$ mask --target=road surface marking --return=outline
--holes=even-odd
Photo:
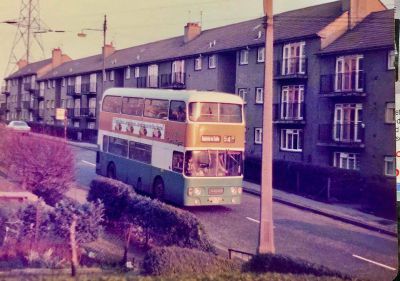
[[[395,271],[396,269],[392,267],[385,265],[381,263],[370,260],[354,254],[352,256],[359,259],[366,261],[371,263],[385,268],[390,270]]]
[[[97,165],[90,162],[84,160],[80,160],[84,163],[92,166],[96,166]]]
[[[251,221],[256,223],[260,223],[260,221],[249,217],[247,217],[245,218]]]

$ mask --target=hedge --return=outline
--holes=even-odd
[[[290,257],[277,254],[259,254],[254,256],[247,262],[243,265],[242,270],[243,272],[258,273],[266,273],[270,272],[290,274],[311,274],[317,276],[331,276],[341,278],[347,280],[351,278],[337,271],[334,271],[326,267],[314,264],[304,260],[299,259],[295,259]]]
[[[165,276],[174,275],[193,275],[216,274],[227,272],[240,272],[240,267],[239,263],[208,253],[197,250],[177,247],[162,247],[158,248],[154,248],[147,252],[143,260],[143,273],[151,275],[161,275]]]
[[[361,204],[364,209],[385,217],[392,219],[396,217],[395,204],[396,200],[395,179],[377,175],[366,176],[355,170],[348,170],[331,167],[327,167],[282,160],[273,160],[273,184],[274,188],[310,197],[318,200],[329,201],[333,200],[345,203],[350,203]],[[245,168],[244,172],[245,179],[253,182],[260,183],[261,177],[261,160],[254,158],[247,158],[245,161]],[[328,179],[330,184],[328,189]],[[391,202],[391,204],[386,203]]]
[[[307,275],[295,275],[289,274],[269,273],[258,275],[260,274],[236,273],[213,274],[193,276],[195,275],[169,276],[151,276],[147,277],[128,274],[123,275],[107,274],[101,273],[103,274],[90,274],[92,275],[84,274],[80,275],[78,280],[85,281],[161,281],[267,281],[265,280],[272,281],[343,281],[344,279],[334,277]],[[60,274],[51,276],[29,275],[13,275],[0,275],[0,278],[4,277],[9,281],[20,281],[22,276],[23,276],[24,280],[39,281],[76,281],[77,279],[69,276]],[[350,279],[353,281],[361,281],[361,279]]]
[[[193,248],[209,252],[216,252],[206,233],[203,226],[195,216],[191,213],[166,204],[135,193],[130,191],[131,187],[115,180],[99,177],[91,182],[88,197],[89,201],[101,200],[104,204],[106,220],[110,222],[115,222],[119,221],[128,222],[143,228],[158,245],[165,246],[177,246],[189,248]]]

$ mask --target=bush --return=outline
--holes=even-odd
[[[150,198],[139,195],[127,190],[128,186],[115,181],[104,178],[98,178],[91,182],[88,200],[93,201],[98,199],[104,202],[106,216],[106,220],[113,221],[120,219],[128,220],[126,222],[142,227],[159,245],[166,246],[176,245],[181,247],[192,248],[210,252],[216,252],[206,234],[203,226],[194,215],[189,212],[168,205],[157,200],[151,200]]]
[[[240,268],[239,264],[227,259],[208,253],[203,252],[198,250],[181,248],[179,247],[162,247],[160,248],[152,248],[145,256],[143,262],[143,270],[145,274],[154,275],[162,275],[167,276],[171,275],[210,274],[235,271],[239,273]]]
[[[330,276],[337,277],[345,279],[351,279],[347,276],[346,276],[339,272],[331,270],[331,269],[302,260],[276,254],[259,254],[252,257],[248,262],[243,265],[242,272],[261,273],[273,272],[278,273],[303,274],[311,274],[317,276]]]
[[[102,178],[100,179],[96,179],[91,182],[89,191],[87,199],[89,201],[95,201],[98,199],[100,199],[104,205],[106,219],[111,221],[120,220],[122,213],[126,211],[128,203],[130,202],[131,197],[134,193],[132,187],[123,183],[122,182],[107,178]]]

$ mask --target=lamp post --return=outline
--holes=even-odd
[[[274,241],[272,209],[272,176],[273,154],[273,137],[272,111],[273,95],[273,10],[273,0],[263,0],[265,20],[264,24],[265,30],[265,68],[264,91],[263,114],[263,129],[262,152],[261,199],[260,197],[260,227],[259,238],[258,253],[275,253]]]
[[[104,16],[103,29],[86,28],[80,30],[82,31],[77,34],[78,37],[85,37],[88,35],[83,31],[96,31],[103,32],[103,39],[102,58],[102,79],[101,96],[102,96],[104,91],[105,85],[105,79],[106,75],[105,66],[105,50],[106,42],[107,22],[107,18],[105,14]],[[98,101],[97,102],[98,105],[96,110],[97,112],[97,109],[100,110],[100,103],[101,99],[98,97],[97,96]]]

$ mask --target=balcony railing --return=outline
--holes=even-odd
[[[88,118],[96,118],[96,108],[81,108],[81,113],[80,111],[81,116],[86,116]]]
[[[23,101],[22,104],[23,109],[30,109],[31,105],[31,102],[29,101]]]
[[[349,123],[329,124],[320,124],[318,134],[318,142],[320,145],[337,146],[346,146],[363,147],[364,143],[365,129],[365,125],[360,122],[347,122]]]
[[[186,88],[186,73],[180,72],[175,72],[177,73],[173,73],[156,75],[145,76],[136,78],[138,88],[160,88],[181,89]]]
[[[80,95],[80,92],[77,92],[75,86],[76,85],[68,85],[67,88],[67,95],[72,96]]]
[[[297,57],[293,58],[282,59],[275,61],[275,78],[283,79],[288,78],[307,78],[307,58],[301,57]]]
[[[285,103],[274,104],[273,107],[273,119],[275,123],[304,123],[305,121],[305,106],[304,102],[296,103],[289,103],[283,102]]]
[[[339,73],[327,75],[321,75],[320,84],[320,92],[322,95],[337,96],[342,96],[346,95],[355,96],[365,96],[366,90],[366,73],[362,71],[357,72]]]
[[[5,86],[2,86],[1,89],[1,93],[5,95],[10,95],[10,89]]]
[[[173,88],[175,89],[186,88],[186,73],[180,72],[174,72],[176,73],[167,74],[163,74],[159,75],[159,84],[160,88]]]
[[[35,90],[35,85],[30,82],[25,82],[23,85],[25,91],[30,91]]]

